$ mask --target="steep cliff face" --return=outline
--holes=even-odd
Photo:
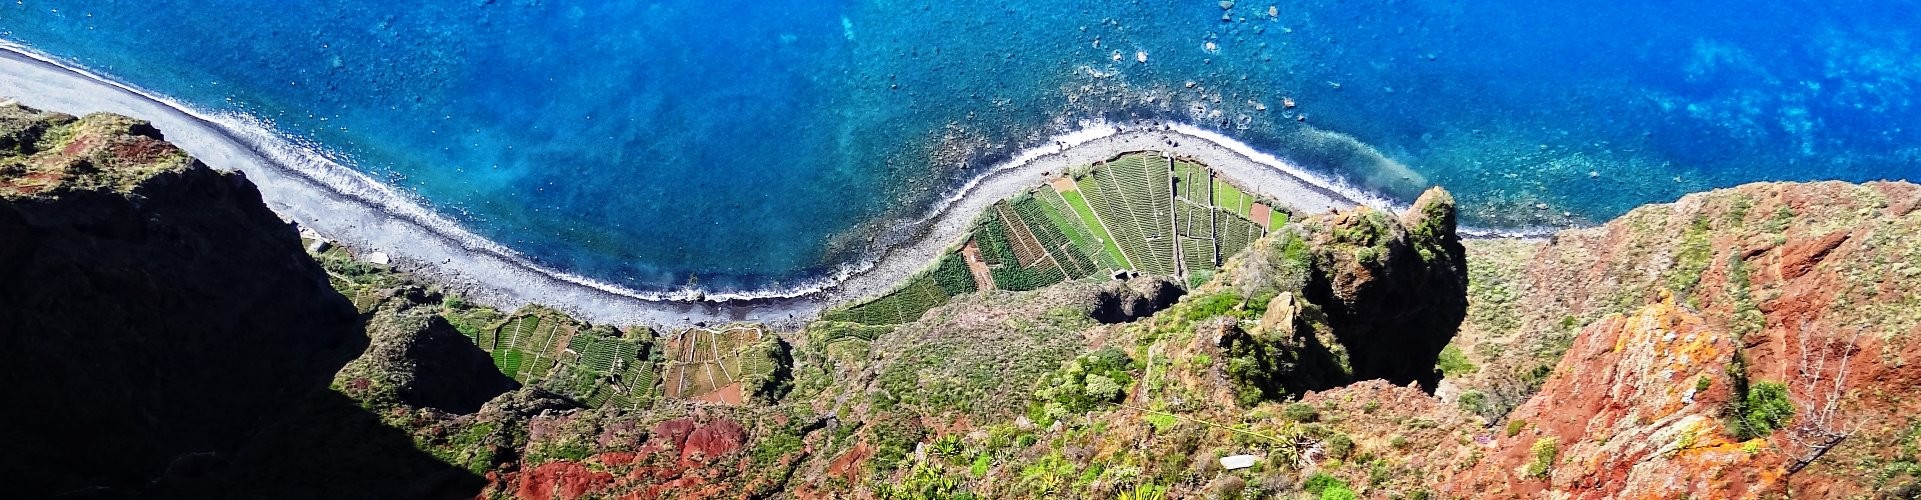
[[[1446,191],[1437,188],[1426,191],[1398,221],[1365,207],[1319,220],[1325,229],[1311,232],[1317,265],[1304,293],[1308,301],[1323,305],[1330,326],[1352,357],[1355,380],[1385,379],[1400,384],[1419,382],[1432,389],[1439,377],[1426,360],[1434,359],[1450,340],[1465,316],[1468,277],[1464,248],[1456,232],[1457,218],[1454,200]]]
[[[1921,229],[1921,187],[1903,183],[1753,184],[1685,197],[1675,204],[1646,206],[1604,226],[1562,233],[1535,252],[1516,288],[1510,316],[1492,314],[1474,323],[1507,323],[1520,341],[1501,343],[1497,349],[1468,348],[1498,379],[1538,372],[1539,390],[1507,418],[1508,435],[1490,447],[1489,459],[1448,486],[1454,493],[1491,492],[1520,496],[1550,490],[1582,497],[1633,495],[1714,497],[1904,495],[1916,490],[1914,394],[1918,374],[1909,361],[1921,348],[1921,244],[1911,236]],[[1545,357],[1560,357],[1545,373],[1504,361]],[[1497,385],[1468,376],[1466,390]]]
[[[1219,280],[1202,287],[1195,294],[1222,304],[1251,322],[1219,322],[1205,338],[1218,338],[1219,354],[1226,357],[1243,404],[1263,399],[1289,399],[1309,390],[1325,390],[1357,380],[1383,379],[1399,384],[1418,383],[1431,390],[1439,378],[1433,361],[1454,335],[1465,314],[1467,277],[1464,249],[1456,233],[1454,202],[1444,190],[1432,189],[1400,218],[1363,206],[1347,212],[1314,216],[1286,225],[1228,262]]]
[[[423,289],[409,286],[393,289],[391,296],[372,311],[367,330],[371,342],[364,353],[341,369],[336,376],[338,388],[344,393],[374,406],[403,405],[456,414],[475,413],[484,403],[520,386],[495,367],[488,355],[439,315],[439,301],[431,299]]]
[[[333,373],[367,344],[352,306],[328,286],[326,274],[304,254],[294,230],[266,209],[254,187],[239,175],[215,172],[162,141],[158,132],[143,122],[107,115],[77,118],[0,106],[0,326],[0,350],[10,357],[0,368],[0,380],[18,406],[0,414],[0,446],[8,450],[0,465],[10,495],[149,496],[254,491],[320,482],[298,469],[275,469],[254,458],[277,452],[329,456],[319,448],[262,449],[270,429],[303,419],[299,410],[358,409],[324,390]],[[403,464],[418,454],[403,446],[388,463]],[[368,443],[380,443],[381,433],[360,436]]]

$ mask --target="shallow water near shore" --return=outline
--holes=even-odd
[[[25,1],[0,6],[0,36],[203,109],[250,114],[430,203],[479,233],[546,265],[637,290],[774,288],[817,278],[855,258],[877,217],[912,215],[982,169],[1090,119],[1153,118],[1193,123],[1401,200],[1434,183],[1456,191],[1479,226],[1598,220],[1688,191],[1758,180],[1914,178],[1921,166],[1921,65],[1913,37],[1917,7],[1896,1],[1793,3],[1756,7],[1717,2],[1599,7],[1575,3],[1311,2],[1301,4],[1098,2],[675,2],[477,1],[280,3],[275,2]]]

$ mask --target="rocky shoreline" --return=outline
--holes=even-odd
[[[390,254],[398,267],[436,280],[480,303],[509,309],[534,303],[553,306],[587,320],[602,323],[682,326],[705,322],[754,321],[781,327],[798,326],[831,305],[885,293],[928,264],[965,234],[972,220],[990,204],[1040,185],[1069,168],[1105,160],[1128,151],[1155,150],[1196,159],[1267,198],[1280,201],[1299,213],[1315,213],[1362,204],[1394,211],[1393,202],[1314,173],[1215,132],[1184,124],[1154,123],[1119,125],[1093,122],[991,168],[942,199],[918,219],[892,225],[898,229],[877,236],[865,258],[842,266],[832,277],[783,289],[723,293],[690,289],[668,293],[641,292],[548,268],[517,252],[472,233],[413,198],[337,162],[317,148],[288,141],[250,118],[202,112],[14,45],[0,43],[0,95],[29,106],[67,113],[111,112],[150,120],[173,142],[217,169],[240,171],[261,188],[270,207],[282,216],[352,249]]]

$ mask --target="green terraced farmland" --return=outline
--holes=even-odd
[[[629,408],[652,403],[657,366],[650,358],[650,334],[627,337],[608,327],[589,327],[558,312],[530,306],[518,312],[495,328],[481,331],[475,338],[477,345],[489,353],[498,369],[525,385],[539,387],[592,407],[613,406]]]
[[[1073,209],[1069,208],[1060,193],[1050,189],[1043,189],[1031,198],[1042,216],[1082,254],[1088,258],[1096,270],[1125,268],[1118,261],[1118,252],[1109,253],[1105,247],[1106,243],[1099,238],[1076,216],[1071,213]]]
[[[965,266],[956,255],[952,259],[960,268],[947,268],[948,277],[940,278],[942,268],[915,276],[903,287],[873,300],[843,309],[823,313],[822,318],[826,320],[870,324],[895,324],[915,321],[928,310],[946,302],[950,298],[949,289],[962,289],[961,280],[965,281],[965,289],[971,292],[974,287],[972,278],[966,275]],[[961,274],[957,277],[952,275],[957,272]]]
[[[1223,180],[1218,179],[1214,180],[1214,193],[1213,204],[1235,215],[1245,218],[1249,216],[1249,210],[1254,200],[1238,188]]]
[[[1096,166],[1091,175],[1095,189],[1088,195],[1096,213],[1115,235],[1120,246],[1140,271],[1152,274],[1176,275],[1174,240],[1171,234],[1172,217],[1169,162],[1158,155],[1137,153],[1123,156],[1105,164]]]
[[[1064,271],[1041,250],[1024,226],[1013,228],[1024,232],[1011,234],[1010,224],[1022,224],[1019,220],[1011,221],[1003,219],[1004,209],[998,203],[981,222],[975,234],[983,258],[989,267],[995,283],[1002,289],[1021,291],[1036,289],[1068,279]]]
[[[1152,152],[1129,153],[1089,167],[1018,196],[997,203],[979,216],[967,241],[955,248],[976,247],[996,289],[1028,291],[1063,281],[1110,275],[1121,270],[1176,277],[1193,286],[1211,277],[1223,262],[1268,232],[1249,217],[1257,198],[1216,176],[1205,165]],[[890,325],[914,321],[930,309],[960,294],[975,292],[976,281],[958,250],[951,250],[932,267],[894,291],[866,302],[823,314],[824,321],[877,325]],[[1274,212],[1271,227],[1286,224],[1286,213]],[[827,345],[864,339],[829,340]]]
[[[1115,268],[1126,269],[1133,267],[1131,261],[1120,248],[1111,233],[1098,217],[1086,200],[1079,189],[1055,193],[1061,198],[1063,203],[1070,207],[1092,236],[1100,241],[1102,247],[1109,257],[1109,261]]]

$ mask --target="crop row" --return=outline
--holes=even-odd
[[[1061,194],[1052,190],[1042,190],[1040,194],[1032,198],[1040,214],[1074,245],[1077,250],[1091,261],[1097,269],[1120,269],[1125,268],[1116,261],[1116,257],[1103,250],[1104,242],[1095,237],[1093,231],[1084,225],[1079,218],[1074,216]]]
[[[950,252],[942,257],[932,273],[932,277],[937,286],[948,296],[954,296],[977,291],[978,286],[964,260],[959,254]]]
[[[1148,239],[1150,234],[1156,234],[1149,225],[1154,220],[1149,200],[1131,199],[1127,185],[1133,183],[1123,178],[1121,162],[1117,161],[1095,169],[1090,175],[1091,189],[1084,188],[1083,192],[1089,197],[1095,211],[1106,224],[1122,251],[1137,269],[1152,273],[1169,274],[1172,270],[1168,259],[1150,250]]]
[[[1219,242],[1221,255],[1228,256],[1238,253],[1262,235],[1262,229],[1250,220],[1221,211],[1220,217]]]
[[[1144,240],[1147,254],[1151,257],[1145,270],[1156,274],[1171,275],[1176,271],[1174,260],[1174,241],[1172,233],[1172,194],[1170,188],[1171,180],[1166,159],[1156,155],[1135,154],[1123,157],[1112,164],[1117,178],[1127,180],[1120,187],[1125,196],[1137,207],[1133,212]]]
[[[1045,206],[1033,197],[1023,197],[1010,204],[1014,213],[1027,227],[1028,233],[1035,237],[1069,279],[1076,279],[1091,275],[1101,270],[1087,254],[1087,250],[1071,241],[1058,225],[1047,216]]]
[[[946,287],[937,282],[938,268],[935,273],[928,273],[917,276],[901,288],[873,300],[841,310],[824,313],[821,319],[875,325],[907,323],[918,320],[926,311],[945,303],[950,297]],[[965,277],[968,287],[972,289],[972,278],[970,274]],[[961,263],[959,272],[966,273],[965,264]]]
[[[1003,228],[1019,265],[1023,267],[1032,267],[1046,260],[1048,256],[1048,248],[1042,245],[1025,220],[1018,214],[1009,209],[1009,203],[1004,201],[994,205],[995,215],[1001,219]]]
[[[974,236],[984,259],[988,264],[996,286],[1000,289],[1018,291],[1033,290],[1062,281],[1065,277],[1056,264],[1050,258],[1032,267],[1023,267],[1016,257],[1007,237],[1007,224],[995,212],[983,217]]]
[[[1198,203],[1209,203],[1213,179],[1211,174],[1206,168],[1191,162],[1176,160],[1174,164],[1175,188],[1175,196]]]

